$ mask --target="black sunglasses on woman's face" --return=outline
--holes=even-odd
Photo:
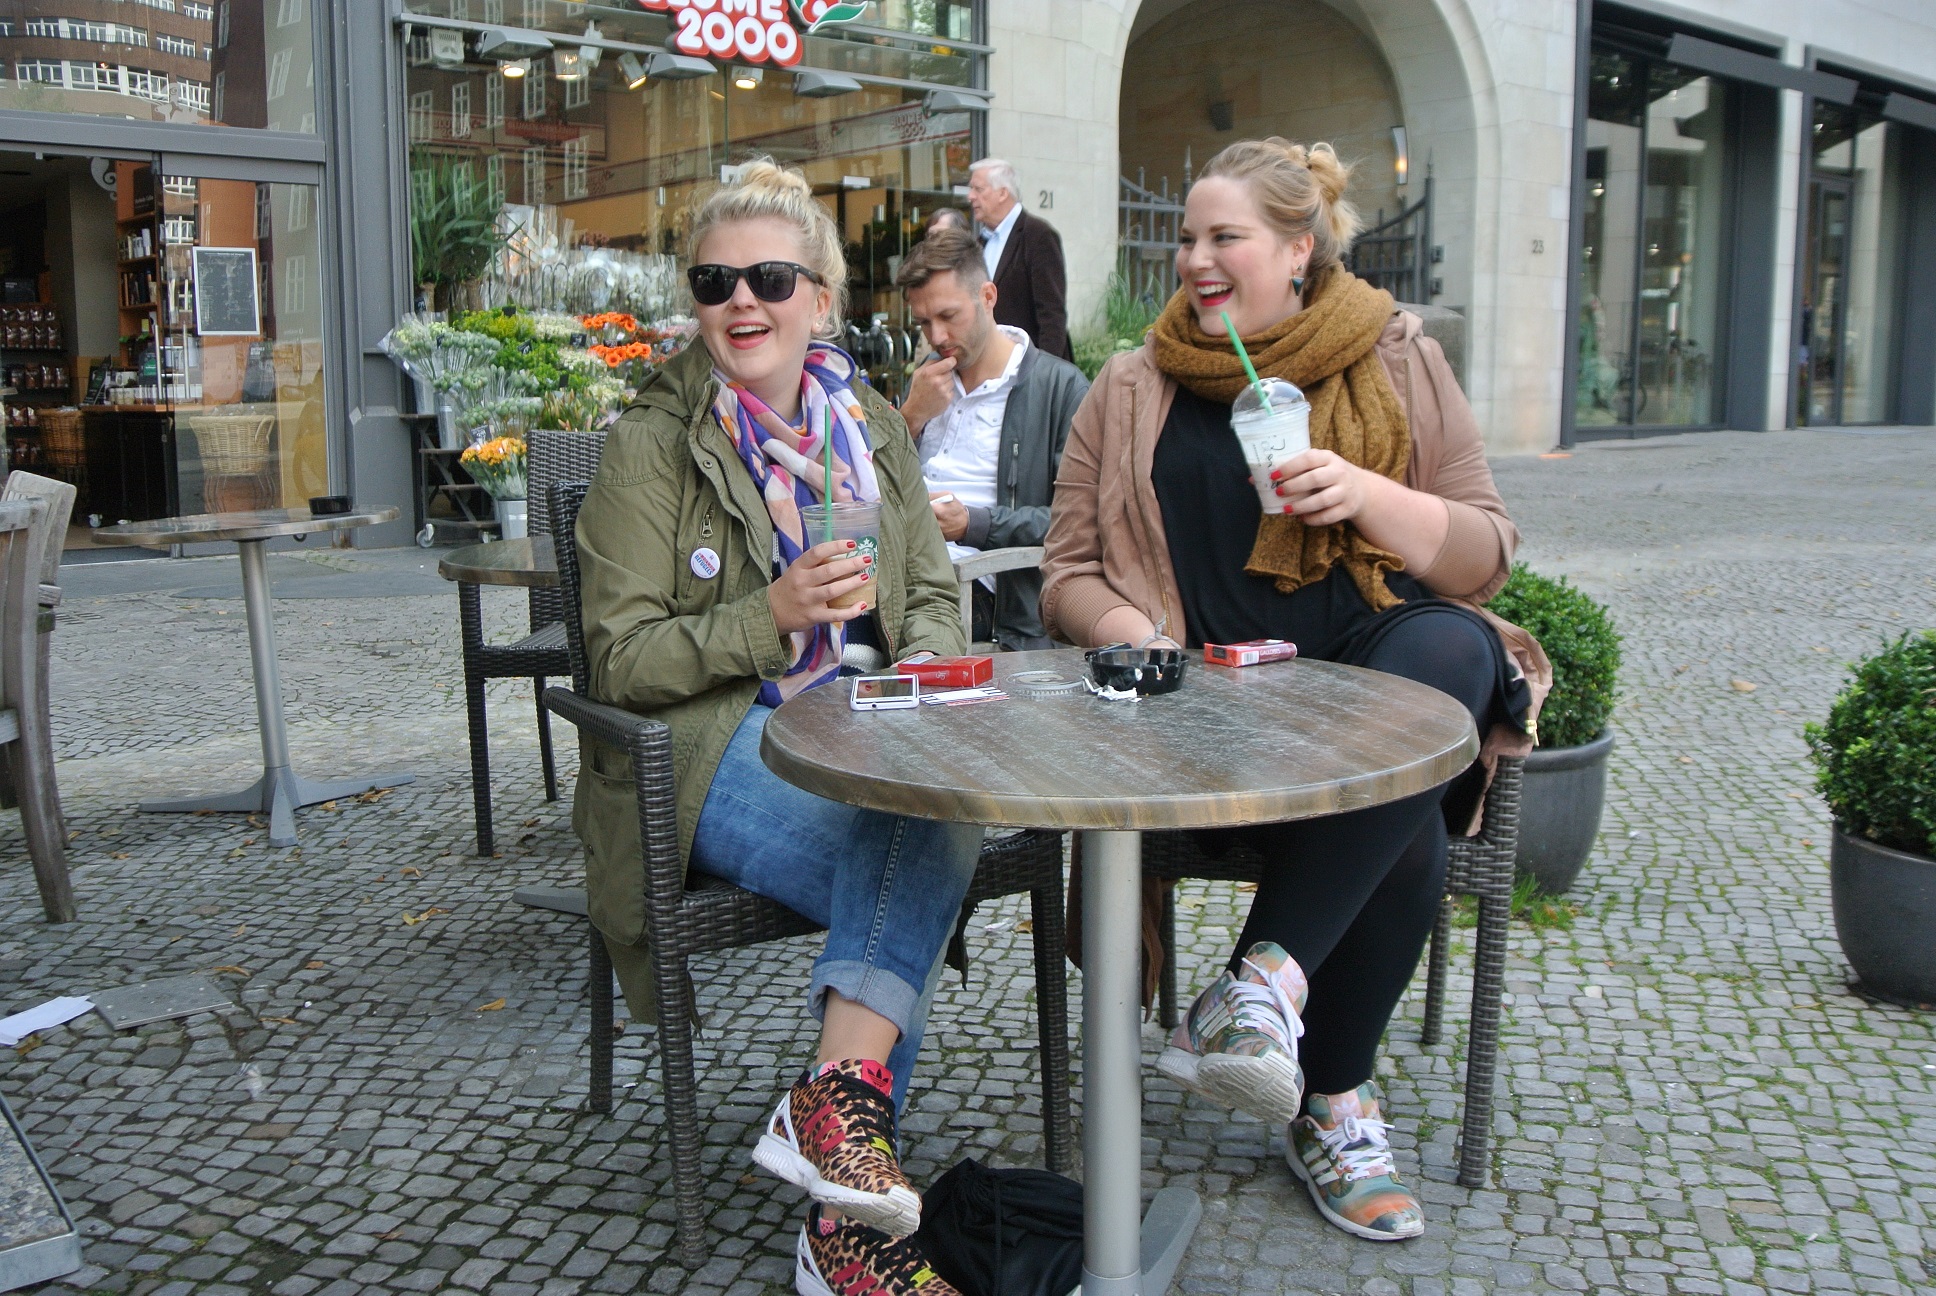
[[[823,277],[799,263],[775,260],[739,267],[713,263],[694,265],[687,272],[692,295],[697,303],[704,306],[718,306],[732,298],[740,279],[744,277],[752,293],[761,301],[776,303],[790,299],[797,287],[797,277],[803,276],[815,284],[824,285]]]

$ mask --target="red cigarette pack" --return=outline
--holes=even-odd
[[[917,677],[925,690],[944,688],[967,688],[990,683],[993,676],[993,659],[989,656],[957,656],[953,657],[931,657],[899,663],[896,667],[897,673]]]
[[[1232,667],[1245,667],[1267,662],[1294,659],[1297,654],[1296,644],[1278,639],[1263,639],[1230,644],[1205,644],[1203,650],[1204,660],[1208,664]]]

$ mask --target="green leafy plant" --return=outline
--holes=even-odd
[[[1522,922],[1535,931],[1570,930],[1582,911],[1581,904],[1565,898],[1547,895],[1540,889],[1537,879],[1527,874],[1520,874],[1515,879],[1510,901],[1510,913],[1513,920]],[[1453,922],[1456,928],[1475,929],[1478,923],[1477,899],[1469,895],[1457,897]]]
[[[1618,678],[1622,642],[1604,606],[1565,579],[1541,576],[1520,563],[1514,565],[1508,583],[1488,602],[1488,610],[1530,632],[1541,643],[1553,667],[1554,684],[1538,718],[1540,748],[1579,746],[1594,740],[1605,730],[1618,698]]]
[[[1119,262],[1107,282],[1099,318],[1093,328],[1071,340],[1077,366],[1092,380],[1112,354],[1137,349],[1163,309],[1164,303],[1134,291],[1124,265]]]
[[[442,292],[480,279],[513,233],[498,226],[501,201],[486,182],[475,177],[470,163],[444,157],[431,157],[414,161],[411,170],[411,238],[416,283],[434,285]]]
[[[1816,790],[1822,794],[1841,830],[1903,852],[1936,857],[1936,630],[1904,635],[1854,667],[1852,676],[1832,705],[1826,723],[1806,725],[1806,736],[1817,773]]]

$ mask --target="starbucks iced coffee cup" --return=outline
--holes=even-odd
[[[1296,386],[1281,379],[1267,378],[1257,385],[1246,386],[1232,404],[1231,425],[1239,440],[1264,512],[1271,515],[1284,513],[1288,503],[1276,493],[1269,474],[1280,463],[1310,448],[1309,433],[1310,404]]]
[[[846,608],[863,602],[871,609],[879,604],[876,595],[880,556],[879,536],[880,504],[872,502],[837,502],[831,505],[814,505],[803,508],[801,514],[809,548],[827,540],[827,510],[832,509],[832,539],[855,541],[854,557],[866,557],[875,560],[866,570],[864,583],[853,591],[829,601],[829,607]]]

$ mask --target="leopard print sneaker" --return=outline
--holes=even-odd
[[[961,1296],[960,1291],[935,1272],[912,1238],[891,1238],[877,1230],[849,1220],[836,1223],[824,1219],[820,1207],[811,1207],[796,1248],[796,1292],[803,1296]]]
[[[920,1200],[897,1164],[891,1073],[880,1062],[852,1059],[830,1064],[798,1082],[780,1102],[752,1155],[759,1167],[806,1190],[813,1198],[895,1238],[914,1232],[920,1223]]]

